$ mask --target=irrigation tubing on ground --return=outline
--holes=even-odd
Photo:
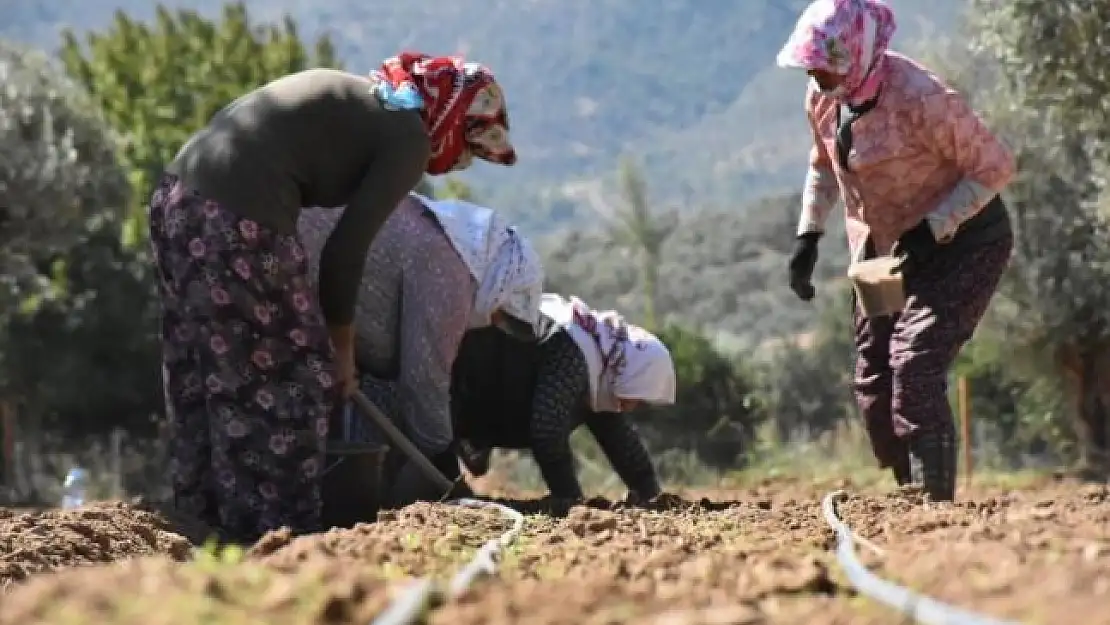
[[[821,504],[827,524],[835,531],[837,540],[836,556],[839,564],[854,587],[863,595],[897,610],[914,621],[926,625],[1020,625],[1014,621],[1000,620],[958,608],[917,593],[881,578],[868,570],[857,557],[855,551],[855,540],[850,527],[839,518],[836,509],[835,500],[847,498],[847,493],[841,489],[827,494]]]
[[[438,595],[435,583],[431,579],[423,578],[415,581],[387,606],[387,608],[372,621],[372,625],[408,625],[418,622],[423,615],[430,609],[437,599]]]
[[[502,504],[474,499],[464,498],[446,502],[453,505],[478,509],[495,509],[512,521],[512,526],[497,537],[486,542],[466,565],[457,572],[446,589],[446,598],[454,599],[466,592],[479,576],[495,574],[502,550],[512,544],[523,530],[524,516],[519,512]],[[423,578],[416,581],[406,589],[373,621],[371,625],[413,625],[441,598],[441,590],[431,579]]]
[[[499,510],[503,516],[512,521],[512,526],[498,537],[487,541],[474,556],[452,579],[448,588],[448,598],[455,598],[464,593],[480,575],[495,575],[502,550],[512,544],[523,530],[524,518],[521,513],[504,505],[475,499],[464,498],[450,502],[456,505],[472,508],[491,508]]]

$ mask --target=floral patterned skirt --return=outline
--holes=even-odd
[[[320,484],[329,416],[338,399],[334,373],[334,354],[318,303],[308,283],[306,254],[295,236],[278,234],[186,189],[173,175],[164,176],[149,203],[150,236],[156,262],[162,306],[163,371],[167,413],[171,434],[170,457],[175,503],[180,510],[223,530],[233,540],[251,542],[267,531],[285,526],[298,533],[320,530]]]

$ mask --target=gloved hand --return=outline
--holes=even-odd
[[[904,272],[909,265],[920,262],[932,254],[935,249],[937,242],[927,220],[922,219],[917,225],[903,233],[893,247],[891,256],[902,257],[903,261],[900,266]]]
[[[457,440],[457,451],[458,457],[466,467],[468,472],[475,477],[481,477],[487,474],[489,470],[492,450],[479,448],[464,439]]]
[[[789,283],[791,288],[802,301],[811,301],[815,295],[815,290],[812,284],[812,277],[818,257],[818,242],[821,237],[821,233],[807,233],[797,237],[794,251],[789,263]]]

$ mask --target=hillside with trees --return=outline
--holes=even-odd
[[[539,229],[588,209],[601,184],[614,185],[618,157],[626,153],[639,159],[658,199],[692,211],[707,206],[730,210],[771,193],[793,191],[800,182],[806,147],[801,101],[803,77],[774,67],[774,56],[790,30],[805,0],[657,0],[649,6],[632,0],[464,0],[447,3],[387,2],[383,0],[249,0],[245,5],[256,20],[277,21],[287,11],[307,42],[328,34],[341,61],[352,71],[367,71],[400,48],[413,47],[432,52],[463,52],[492,66],[505,84],[520,162],[512,171],[482,166],[463,177],[487,200],[517,215],[522,224]],[[61,28],[70,27],[80,33],[107,28],[117,9],[138,20],[154,19],[155,3],[144,0],[44,0],[0,3],[0,37],[57,50]],[[947,32],[957,23],[961,0],[893,0],[901,26],[896,42],[903,48],[935,32]],[[220,15],[220,0],[172,0],[166,6],[194,10],[209,18]]]
[[[654,316],[663,321],[698,328],[729,349],[750,349],[778,337],[804,332],[815,323],[816,306],[841,296],[848,256],[842,220],[833,219],[822,246],[822,259],[814,280],[820,294],[815,303],[800,302],[787,286],[785,262],[792,250],[799,196],[789,195],[753,202],[736,211],[703,211],[682,215],[667,213],[653,217],[664,232],[658,260]],[[614,307],[631,316],[641,316],[647,303],[635,257],[636,247],[623,243],[611,224],[602,230],[561,232],[544,241],[550,289],[578,295],[595,306]]]
[[[194,2],[200,13],[159,8],[134,0],[0,3],[0,38],[31,43],[40,50],[5,44],[0,53],[5,89],[0,96],[0,197],[3,201],[0,331],[0,417],[15,414],[27,445],[71,449],[124,427],[137,441],[155,441],[161,422],[157,305],[141,210],[152,179],[188,135],[231,98],[284,73],[316,65],[369,67],[400,47],[469,52],[495,66],[507,85],[523,161],[520,167],[438,180],[423,190],[439,195],[470,195],[512,214],[544,251],[551,288],[622,312],[661,332],[670,343],[681,377],[680,405],[640,418],[655,451],[675,447],[717,467],[738,466],[760,443],[760,431],[788,441],[834,431],[850,418],[851,345],[842,220],[834,217],[822,248],[815,302],[799,302],[785,285],[785,264],[792,242],[807,138],[802,124],[800,77],[770,67],[802,1],[660,1],[647,13],[625,0],[462,1],[433,8],[429,5],[283,0],[222,7],[212,0]],[[985,324],[960,359],[959,372],[970,380],[972,407],[996,466],[1059,461],[1101,480],[1110,474],[1110,226],[1106,186],[1110,155],[1105,99],[1110,96],[1110,73],[1090,56],[1092,34],[1105,31],[1110,2],[976,1],[966,31],[954,28],[960,0],[897,1],[904,42],[928,31],[926,15],[951,37],[932,36],[916,50],[966,92],[1015,149],[1021,173],[1005,194],[1018,231],[1014,260]],[[143,480],[157,452],[140,453]],[[63,38],[58,28],[68,24],[79,29]]]

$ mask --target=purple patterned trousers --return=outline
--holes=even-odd
[[[306,256],[295,236],[279,235],[183,188],[172,175],[163,177],[149,204],[150,235],[158,272],[162,311],[163,371],[170,436],[170,462],[176,507],[223,531],[229,539],[250,543],[266,531],[285,526],[298,533],[320,530],[320,479],[329,414],[336,399],[332,346],[315,297],[308,285]]]
[[[947,392],[948,372],[963,344],[967,342],[980,322],[1008,264],[1013,245],[1012,235],[988,242],[949,248],[938,247],[934,255],[910,267],[905,275],[907,299],[903,312],[892,316],[868,319],[854,304],[856,359],[854,390],[879,466],[892,468],[900,482],[908,481],[911,450],[922,459],[927,490],[954,490],[955,470],[955,427]]]

